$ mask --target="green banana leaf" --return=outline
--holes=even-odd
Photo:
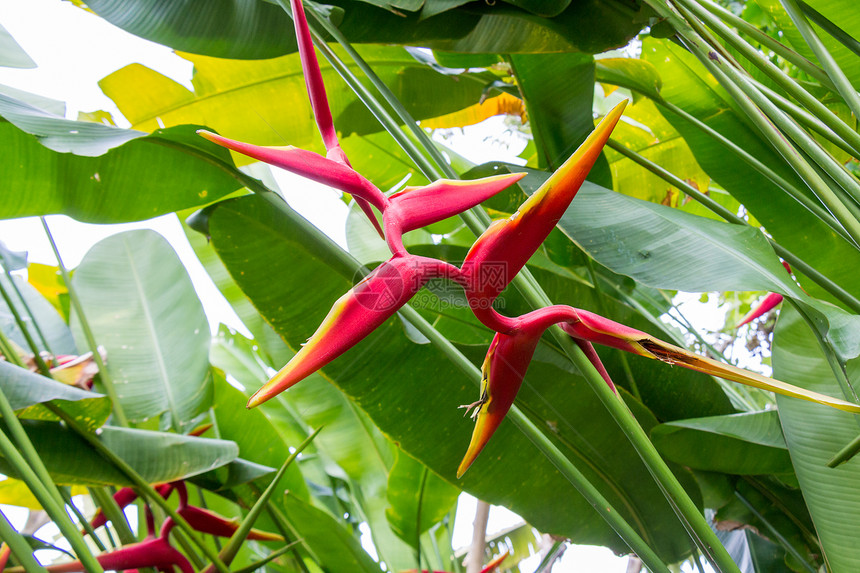
[[[662,424],[651,431],[651,439],[663,456],[681,465],[694,469],[740,475],[781,474],[793,472],[776,409],[716,417],[680,420]]]
[[[814,405],[778,397],[779,416],[791,458],[829,568],[835,572],[852,571],[860,567],[860,548],[850,541],[860,534],[860,524],[856,518],[860,513],[860,493],[855,486],[860,478],[860,458],[855,458],[836,468],[830,468],[825,465],[840,449],[858,436],[857,417]],[[773,354],[774,374],[789,382],[808,389],[841,395],[840,389],[814,337],[798,314],[791,308],[782,309],[775,332]],[[847,364],[846,371],[849,379],[856,387],[860,378],[860,361],[855,359]]]
[[[20,418],[40,420],[57,420],[57,416],[42,405],[47,402],[61,407],[64,411],[89,430],[94,430],[105,423],[111,413],[111,405],[105,396],[60,383],[10,364],[5,361],[0,361],[0,389]]]
[[[104,426],[99,431],[98,438],[106,447],[126,462],[149,483],[163,483],[187,478],[213,469],[228,463],[237,457],[238,449],[235,443],[224,440],[206,439],[152,431]],[[36,450],[55,482],[62,484],[103,485],[127,486],[132,484],[122,473],[103,458],[84,440],[65,426],[54,422],[21,420]],[[5,459],[0,459],[0,467],[4,473],[17,478],[14,469],[6,463]]]
[[[14,39],[10,33],[0,24],[0,66],[7,67],[28,69],[37,67],[36,64]]]
[[[151,230],[135,230],[108,237],[92,247],[77,269],[72,280],[97,343],[106,349],[107,363],[120,403],[129,419],[138,423],[159,415],[161,429],[190,430],[195,417],[212,405],[212,389],[208,357],[210,336],[207,319],[187,272],[175,252],[163,237]],[[85,346],[86,342],[77,322],[79,318],[73,312],[72,323],[80,345]]]

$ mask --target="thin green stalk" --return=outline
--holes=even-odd
[[[679,189],[684,193],[727,221],[738,225],[749,226],[749,223],[664,168],[614,140],[610,139],[607,144],[612,148]],[[777,254],[789,263],[792,267],[806,276],[837,299],[855,312],[860,313],[860,300],[813,268],[795,254],[783,247],[772,239],[767,238]]]
[[[817,202],[810,198],[802,191],[751,154],[697,118],[675,105],[659,98],[655,103],[694,125],[722,145],[775,184],[827,225],[834,231],[851,243],[855,243],[853,238],[835,218],[832,214],[820,206]]]
[[[744,506],[752,513],[755,518],[759,520],[778,543],[799,562],[802,564],[805,569],[811,573],[816,573],[817,569],[808,563],[804,557],[799,552],[776,528],[772,523],[768,520],[739,492],[735,490],[735,495]]]
[[[201,570],[206,564],[204,560],[197,553],[194,549],[193,545],[181,529],[175,529],[172,533],[176,541],[182,549],[182,551],[196,570]]]
[[[126,545],[136,542],[137,540],[128,523],[125,514],[116,502],[111,494],[103,487],[91,487],[89,491],[94,500],[104,514],[106,518],[113,526],[119,538],[122,545]]]
[[[26,573],[38,573],[47,571],[36,560],[33,554],[33,551],[24,537],[14,528],[0,509],[0,539],[9,546],[12,554],[21,565]]]
[[[17,449],[5,432],[0,431],[0,452],[9,464],[18,474],[60,530],[87,571],[95,573],[102,573],[103,570],[86,544],[79,531],[66,512],[63,501],[52,480],[43,480],[37,473],[37,466],[44,468],[37,456],[36,462],[24,457]],[[17,433],[14,428],[17,424],[23,434],[23,429],[11,409],[5,396],[0,392],[0,413],[10,433],[14,435]],[[26,448],[16,435],[16,441],[23,452]],[[29,440],[24,433],[24,439],[29,444]]]
[[[47,402],[46,406],[64,422],[72,430],[89,444],[104,458],[126,476],[132,484],[152,502],[162,508],[186,534],[194,543],[215,566],[220,573],[229,573],[228,569],[218,556],[216,552],[201,540],[194,529],[190,527],[186,520],[173,509],[167,501],[126,462],[103,444],[95,435],[89,432],[63,410]]]
[[[604,316],[608,316],[605,302],[603,297],[605,296],[599,284],[599,279],[596,272],[593,259],[586,253],[586,264],[594,289],[594,298],[598,313]],[[619,349],[613,349],[620,362],[631,392],[637,400],[641,401],[642,398],[625,353]]]
[[[813,113],[825,125],[846,142],[850,142],[855,148],[860,148],[860,135],[846,124],[828,108],[757,50],[745,41],[727,26],[708,12],[693,0],[679,0],[721,37],[735,48],[748,60],[761,70],[788,93]],[[857,151],[848,153],[857,155]]]
[[[10,340],[2,330],[0,330],[0,353],[2,353],[8,362],[21,368],[28,369],[16,351]]]
[[[111,402],[116,421],[120,426],[129,427],[129,421],[125,414],[120,402],[113,379],[106,366],[100,352],[92,330],[84,312],[82,304],[73,285],[68,271],[63,262],[57,246],[44,217],[40,217],[43,227],[51,246],[68,291],[72,306],[77,314],[81,328],[99,371],[100,379]]]
[[[696,570],[700,573],[704,573],[704,571],[701,562],[699,553],[698,548],[694,545],[692,548],[692,553],[690,558],[696,566]]]
[[[508,416],[517,427],[580,493],[644,562],[653,571],[668,571],[667,567],[630,525],[590,482],[532,422],[515,404],[509,412]],[[412,308],[405,305],[400,312],[452,362],[471,379],[476,386],[480,387],[481,379],[481,371],[459,351],[448,339],[443,336]]]
[[[2,297],[27,343],[33,353],[35,363],[40,372],[45,376],[50,377],[50,370],[41,356],[39,348],[32,337],[26,325],[12,300],[4,286],[2,281],[0,281],[0,294]],[[7,275],[11,281],[11,276],[7,270]]]
[[[268,504],[278,484],[291,464],[306,447],[311,444],[322,429],[320,426],[298,446],[295,450],[285,461],[279,469],[268,486],[259,498],[220,552],[219,556],[224,563],[228,565],[232,562],[251,530],[256,520]],[[211,565],[206,571],[212,571]]]
[[[108,543],[111,545],[112,549],[116,549],[120,544],[117,543],[112,534],[109,527],[105,526],[104,531],[108,539]],[[88,487],[87,490],[91,498],[95,501],[96,505],[100,507],[96,499],[97,494],[96,490],[102,488],[96,487]],[[105,488],[105,492],[109,492],[109,488]]]
[[[71,509],[80,524],[101,552],[103,552],[107,550],[105,546],[95,532],[89,521],[75,505],[71,494],[68,487],[59,487],[58,489],[65,503],[65,505]]]
[[[830,20],[807,3],[799,0],[798,5],[811,22],[817,25],[828,34],[857,56],[860,56],[860,43],[856,39],[841,28],[834,22]]]
[[[807,128],[814,131],[851,156],[856,158],[860,156],[860,149],[853,147],[845,139],[830,129],[831,128],[819,119],[819,118],[798,106],[789,100],[760,82],[751,78],[750,81],[776,105],[783,111],[790,115],[793,119]],[[856,132],[852,131],[856,136]]]
[[[418,502],[416,512],[416,552],[417,570],[422,571],[421,564],[421,513],[426,483],[429,471],[425,465],[422,471],[422,475],[418,495]]]
[[[832,459],[827,462],[827,467],[834,468],[851,459],[859,453],[860,453],[860,434],[858,436],[834,455]]]
[[[763,135],[788,163],[846,230],[856,247],[860,249],[860,223],[837,197],[802,155],[786,138],[785,133],[797,142],[804,142],[804,148],[829,172],[831,158],[813,139],[760,92],[732,65],[717,65],[727,63],[713,52],[694,30],[686,25],[679,28],[682,41],[726,90]],[[685,15],[695,27],[699,25],[695,18],[682,6],[676,6]],[[860,189],[860,185],[854,179],[849,184]],[[839,175],[834,172],[832,176],[842,184]],[[772,123],[771,119],[783,130],[785,134]],[[649,0],[653,6],[656,0]]]
[[[816,79],[833,92],[837,92],[836,87],[827,75],[825,71],[809,60],[765,33],[728,10],[708,0],[696,0],[706,9],[719,17],[772,51],[786,61],[794,65],[799,69]]]
[[[860,117],[860,96],[854,88],[805,17],[800,7],[795,0],[779,0],[800,33],[837,89],[840,95],[856,117]]]
[[[302,544],[307,552],[309,557],[318,565],[322,562],[320,559],[298,534],[293,526],[276,505],[270,503],[266,509],[270,516],[281,531],[285,538],[288,536],[283,534],[288,530],[296,538],[297,542]],[[295,556],[303,569],[304,573],[309,573],[309,570],[298,552],[296,547]]]
[[[4,268],[7,277],[13,289],[25,310],[30,317],[31,323],[40,339],[45,350],[49,353],[53,355],[53,353],[47,340],[35,316],[23,295],[22,294],[9,269],[8,268]]]

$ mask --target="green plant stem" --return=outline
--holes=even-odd
[[[678,26],[682,41],[731,96],[761,133],[795,171],[846,230],[856,248],[860,249],[860,223],[839,199],[803,156],[786,138],[786,134],[797,142],[803,142],[804,149],[842,185],[839,175],[829,170],[832,159],[813,139],[760,92],[732,65],[714,53],[710,46],[688,25]],[[690,20],[692,25],[699,26],[698,21],[680,5],[676,7]],[[846,184],[860,188],[860,184],[854,179]],[[648,0],[651,5],[660,5],[656,0]],[[669,11],[673,19],[678,19],[677,15]],[[660,6],[665,12],[666,6]]]
[[[253,573],[257,571],[264,570],[265,565],[277,558],[292,550],[299,541],[294,541],[272,552],[266,557],[240,569],[234,570],[233,573]]]
[[[279,469],[268,486],[259,498],[220,552],[219,556],[224,563],[228,565],[232,562],[251,530],[255,521],[266,507],[278,484],[291,464],[306,447],[311,444],[322,429],[320,426],[298,446],[295,450],[285,461]],[[206,572],[212,572],[212,566],[206,568]]]
[[[47,340],[35,316],[15,281],[9,269],[4,268],[6,275],[13,290],[29,316],[32,325],[40,339],[45,350],[49,353],[53,355],[53,353]]]
[[[735,490],[735,495],[739,500],[753,515],[757,519],[763,524],[768,531],[779,544],[800,563],[802,564],[805,569],[811,573],[816,573],[817,569],[808,563],[806,560],[790,542],[780,533],[772,523],[768,520],[739,492]]]
[[[851,459],[859,453],[860,453],[860,434],[855,439],[840,450],[832,459],[827,462],[827,467],[834,468]]]
[[[580,493],[644,562],[653,571],[667,571],[666,566],[619,513],[585,477],[515,404],[507,415],[517,427]],[[448,340],[437,331],[416,311],[408,306],[404,306],[400,311],[409,321],[479,387],[481,382],[481,371],[470,361]]]
[[[2,281],[0,281],[0,293],[14,319],[32,352],[33,352],[34,360],[40,372],[45,376],[50,377],[50,370],[41,356],[39,348],[30,334],[26,324],[23,320],[7,291],[3,285]],[[7,272],[7,275],[11,281],[11,275]]]
[[[220,573],[229,573],[228,569],[216,552],[201,540],[194,529],[190,527],[186,520],[173,509],[167,501],[126,462],[103,444],[95,435],[89,432],[63,410],[47,402],[46,407],[58,416],[72,430],[89,444],[104,458],[126,476],[132,484],[152,502],[162,508],[186,534],[192,541],[216,567]]]
[[[711,137],[775,184],[846,240],[850,243],[854,243],[853,238],[832,214],[822,207],[798,188],[748,152],[691,114],[671,103],[662,99],[654,100],[658,106],[662,107],[684,119]]]
[[[103,487],[92,487],[89,491],[94,500],[104,514],[106,518],[113,526],[119,538],[121,544],[125,545],[133,543],[137,540],[130,527],[123,511],[116,502],[111,494]]]
[[[728,10],[708,0],[697,0],[700,5],[736,28],[741,32],[752,38],[801,70],[816,79],[832,92],[837,93],[836,87],[827,75],[825,71],[809,60],[765,33]]]
[[[24,369],[28,369],[16,351],[10,340],[0,328],[0,351],[10,363]]]
[[[105,546],[95,532],[95,531],[86,518],[74,503],[72,496],[68,488],[62,487],[57,487],[64,501],[66,506],[70,508],[75,515],[78,521],[86,532],[97,546],[99,550],[103,552],[107,550]]]
[[[129,421],[125,414],[119,399],[113,379],[108,370],[100,352],[92,330],[84,312],[82,304],[73,285],[68,271],[63,262],[57,246],[44,217],[40,217],[43,228],[50,243],[69,294],[71,304],[77,314],[82,330],[99,371],[100,379],[111,401],[114,415],[117,423],[124,427],[129,427]]]
[[[798,4],[795,0],[779,0],[800,33],[837,89],[840,95],[856,117],[860,117],[860,97],[854,88],[805,17]]]
[[[20,453],[5,432],[0,431],[0,452],[9,464],[18,474],[60,530],[87,571],[95,573],[102,573],[103,570],[87,546],[79,531],[66,512],[63,500],[50,477],[44,478],[41,474],[47,475],[47,471],[33,448],[20,423],[13,413],[6,397],[0,392],[0,412],[8,430],[15,438],[17,445],[26,456]]]
[[[429,471],[425,465],[422,470],[422,475],[418,495],[418,502],[416,512],[416,554],[417,570],[421,572],[421,513],[425,489],[427,479]]]
[[[607,144],[612,148],[679,189],[684,193],[727,221],[739,225],[749,226],[749,223],[664,168],[628,148],[622,144],[610,139]],[[783,247],[772,239],[767,238],[776,253],[785,260],[796,270],[802,273],[838,300],[855,312],[860,313],[860,301],[850,293],[813,268],[795,254]]]
[[[755,79],[749,78],[754,86],[765,95],[777,106],[783,111],[789,114],[794,120],[823,137],[849,155],[856,158],[860,155],[860,149],[851,145],[839,135],[817,117]]]
[[[36,560],[33,554],[33,551],[24,537],[17,530],[16,531],[1,510],[0,513],[0,539],[9,546],[12,554],[21,565],[26,573],[37,573],[47,571]]]
[[[776,83],[808,109],[822,122],[836,134],[846,142],[850,142],[850,149],[860,149],[860,136],[824,105],[757,50],[745,41],[728,27],[693,0],[677,0],[702,20],[721,37],[735,48],[748,60],[761,70]],[[849,151],[853,155],[857,155],[857,151]]]

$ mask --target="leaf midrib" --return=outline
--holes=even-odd
[[[165,392],[165,396],[171,416],[171,426],[178,430],[180,421],[168,375],[166,365],[156,332],[155,326],[150,308],[144,292],[136,264],[128,243],[127,237],[123,237],[123,245],[130,264],[130,268],[136,291],[138,295],[145,320],[146,327],[151,340],[158,369]]]

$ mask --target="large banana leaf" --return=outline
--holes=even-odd
[[[18,117],[28,114],[36,123],[17,121],[20,128],[31,130],[40,140],[10,123],[0,122],[0,170],[4,175],[4,199],[0,205],[0,219],[60,213],[88,222],[122,222],[146,219],[179,209],[202,205],[223,196],[241,187],[231,175],[232,162],[226,150],[197,138],[194,127],[179,127],[161,130],[149,136],[137,131],[121,130],[122,136],[111,130],[93,129],[93,123],[69,121],[20,104]],[[55,145],[66,151],[105,154],[98,157],[87,157],[71,153],[58,153],[47,148],[45,144]],[[5,108],[0,107],[0,115],[5,115]]]
[[[374,1],[336,0],[324,3],[337,6],[332,17],[351,43],[418,45],[457,52],[518,53],[577,51],[596,53],[624,44],[647,24],[651,11],[638,4],[620,4],[615,0],[586,0],[574,2],[515,2],[524,7],[528,6],[529,12],[510,6],[483,6],[456,0]],[[86,5],[108,21],[136,35],[180,50],[220,57],[245,58],[270,58],[296,50],[291,20],[280,8],[259,0],[247,0],[237,3],[198,1],[177,4],[168,0],[93,0]],[[536,13],[555,16],[551,18],[539,17]]]
[[[454,406],[473,401],[477,389],[432,346],[409,343],[398,320],[391,320],[322,372],[374,421],[385,434],[443,478],[453,482],[457,465],[465,450],[472,428]],[[349,288],[354,267],[343,259],[335,260],[324,239],[293,216],[254,196],[219,204],[209,220],[213,244],[230,273],[274,328],[295,346],[304,341],[327,312],[333,301]],[[540,427],[549,427],[560,446],[655,548],[673,561],[688,551],[678,523],[653,483],[640,477],[646,471],[630,446],[579,375],[554,365],[566,363],[551,351],[541,352],[524,384],[522,404]],[[577,493],[511,424],[504,424],[473,467],[457,485],[483,499],[512,508],[542,530],[570,536],[580,542],[608,544],[619,549],[624,547]],[[630,399],[644,425],[651,428],[656,422],[650,413]],[[552,501],[536,493],[541,491],[555,491]],[[479,362],[484,349],[476,349],[471,357]],[[301,297],[303,305],[287,303]]]
[[[60,383],[12,365],[5,361],[0,361],[0,389],[19,417],[27,419],[56,420],[57,416],[42,405],[49,402],[58,406],[88,429],[93,430],[104,424],[110,414],[111,406],[105,396]]]
[[[182,430],[211,405],[212,393],[208,356],[210,337],[206,316],[185,268],[165,239],[153,231],[137,230],[108,237],[91,248],[74,274],[73,285],[80,297],[84,313],[98,344],[106,348],[108,365],[121,405],[130,420],[139,422],[161,414],[161,427]],[[77,337],[85,347],[86,342],[78,328]],[[73,325],[78,320],[73,314]]]
[[[238,449],[235,443],[224,440],[205,439],[168,433],[104,426],[98,434],[98,439],[115,454],[126,462],[149,483],[162,483],[183,479],[223,466],[237,457]],[[109,485],[126,486],[132,484],[124,475],[96,452],[85,440],[63,425],[53,422],[23,420],[26,431],[37,452],[55,481],[61,484]],[[0,457],[0,466],[3,472],[11,476],[17,476],[13,468]]]
[[[778,397],[779,415],[795,471],[824,552],[829,569],[837,573],[854,571],[860,568],[860,548],[854,541],[860,533],[860,490],[856,487],[860,480],[860,458],[856,457],[837,468],[829,468],[826,464],[841,448],[858,436],[858,417],[811,404]],[[773,356],[774,374],[787,381],[810,390],[840,395],[840,388],[814,337],[798,314],[790,308],[782,309],[775,332]],[[846,373],[856,388],[860,381],[860,362],[856,359],[848,363]]]

